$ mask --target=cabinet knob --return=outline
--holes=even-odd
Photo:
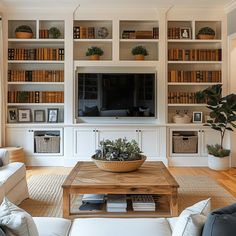
[[[136,130],[136,132],[139,132],[139,130]]]

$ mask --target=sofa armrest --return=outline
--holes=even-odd
[[[9,153],[6,149],[2,148],[0,150],[0,160],[2,161],[3,165],[5,165],[9,164]]]

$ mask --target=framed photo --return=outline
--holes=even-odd
[[[193,123],[202,123],[202,112],[193,112]]]
[[[8,122],[11,123],[16,123],[18,120],[17,112],[17,108],[9,108],[8,111]]]
[[[48,122],[51,123],[57,123],[58,121],[58,117],[59,109],[57,108],[48,108]]]
[[[31,122],[31,109],[18,109],[18,121],[21,122]]]
[[[45,122],[45,110],[34,110],[34,122]]]
[[[183,39],[191,39],[191,29],[189,28],[183,27],[185,28],[180,28],[180,38]]]

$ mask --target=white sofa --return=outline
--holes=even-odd
[[[93,218],[77,219],[72,222],[72,221],[60,218],[46,217],[34,217],[34,222],[35,222],[40,236],[81,236],[144,236],[171,236],[174,225],[178,217],[172,218],[138,218],[134,219],[106,218]],[[50,225],[50,227],[45,227],[46,225]]]
[[[26,179],[26,169],[24,163],[17,162],[11,163],[9,163],[9,154],[7,150],[1,147],[0,152],[0,160],[2,163],[4,165],[0,167],[0,200],[1,202],[4,196],[5,196],[12,202],[17,205],[19,204],[25,199],[29,197],[28,189]]]

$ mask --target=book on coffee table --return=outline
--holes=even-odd
[[[82,203],[104,203],[105,201],[105,194],[84,194],[82,198]]]
[[[153,195],[147,195],[141,194],[143,195],[131,195],[132,206],[134,211],[155,211],[156,207],[155,201],[154,200],[152,196]]]
[[[127,206],[126,195],[122,195],[118,194],[116,195],[108,195],[107,198],[107,204],[106,206],[107,212],[126,212],[127,210]]]

